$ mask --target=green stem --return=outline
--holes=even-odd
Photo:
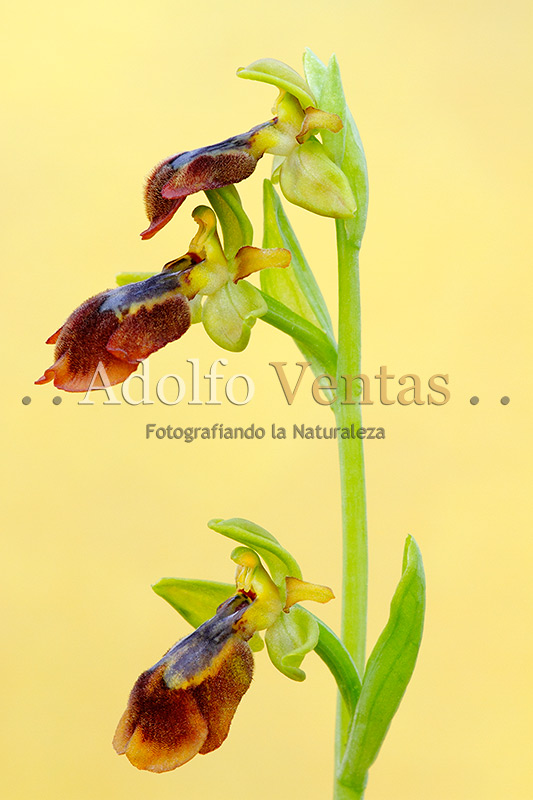
[[[337,359],[337,352],[329,337],[320,329],[292,311],[282,303],[262,291],[261,293],[268,306],[268,310],[260,319],[288,334],[304,346],[306,350],[313,354],[319,368],[325,373],[332,375],[336,375]]]
[[[339,450],[343,535],[342,641],[351,655],[360,675],[364,675],[366,638],[368,566],[366,510],[363,445],[361,438],[347,439],[339,438],[338,442]],[[341,397],[344,383],[342,375],[358,375],[361,371],[361,316],[358,261],[359,251],[356,225],[338,220],[336,224],[339,271],[339,341],[337,379]],[[360,404],[356,401],[349,403],[338,400],[334,408],[337,426],[360,428],[362,417]],[[336,770],[337,776],[347,740],[351,718],[345,706],[339,702],[337,714],[336,749]],[[363,796],[362,791],[342,785],[336,778],[334,800],[353,800]]]
[[[337,781],[335,787],[335,794],[334,796],[335,800],[362,800],[364,796],[364,789],[360,790],[355,789],[352,787],[344,785]]]

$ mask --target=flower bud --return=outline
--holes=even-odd
[[[343,171],[329,158],[323,146],[315,139],[311,138],[293,150],[283,163],[280,170],[280,185],[284,195],[292,203],[322,216],[345,219],[354,218],[356,210],[356,202],[347,178]]]

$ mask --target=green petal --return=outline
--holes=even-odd
[[[251,245],[253,240],[253,230],[252,225],[243,208],[239,194],[234,185],[230,185],[222,188],[206,191],[206,195],[214,210],[220,223],[224,241],[224,252],[229,262],[243,245]]]
[[[248,520],[240,518],[222,519],[217,518],[209,521],[208,526],[213,530],[256,551],[268,567],[273,580],[279,588],[282,583],[284,588],[284,579],[288,576],[301,578],[301,571],[297,562],[288,551],[283,548],[275,537],[263,528]]]
[[[413,672],[422,637],[425,606],[425,579],[421,555],[415,540],[409,535],[405,544],[403,564],[403,573],[391,603],[390,617],[369,658],[363,678],[361,692],[349,737],[341,770],[341,780],[348,785],[362,788],[366,781],[366,773],[377,756],[393,717],[398,708]]]
[[[239,352],[246,348],[249,341],[251,329],[255,323],[257,317],[262,316],[267,310],[267,305],[256,288],[245,281],[241,281],[236,285],[230,281],[217,291],[207,297],[202,310],[202,319],[206,332],[215,343],[227,350],[234,352]]]
[[[163,578],[151,587],[155,593],[164,599],[195,629],[214,616],[219,605],[236,593],[235,584],[224,583],[204,580],[169,578]],[[256,652],[264,647],[263,639],[256,633],[249,642],[251,649]]]
[[[306,676],[300,666],[306,654],[315,649],[319,636],[319,629],[318,624],[314,616],[299,606],[295,606],[288,614],[281,614],[273,625],[266,631],[265,641],[270,659],[276,668],[290,679],[297,681],[303,681]]]
[[[258,60],[246,67],[242,67],[237,70],[237,75],[240,77],[267,83],[275,86],[295,96],[304,109],[310,105],[315,106],[316,101],[307,83],[296,71],[286,64],[275,59],[267,58]]]
[[[295,148],[282,165],[280,173],[280,185],[284,195],[292,203],[320,215],[341,219],[353,219],[356,211],[356,202],[348,179],[344,173],[329,157],[323,145],[317,139],[311,138],[303,144]]]

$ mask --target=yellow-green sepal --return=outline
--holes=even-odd
[[[315,99],[306,81],[291,67],[286,64],[275,59],[267,58],[257,60],[246,67],[242,67],[237,70],[237,75],[240,77],[267,83],[275,86],[295,96],[303,108],[316,103]]]
[[[295,559],[279,542],[276,538],[265,529],[248,520],[241,518],[224,519],[216,518],[208,521],[208,527],[216,532],[229,538],[256,551],[267,565],[274,582],[278,587],[284,587],[285,578],[289,576],[301,578],[301,570]]]
[[[168,602],[192,627],[196,628],[214,616],[218,606],[236,593],[235,584],[203,580],[171,578],[163,578],[152,586],[153,591]],[[264,648],[264,643],[259,634],[255,634],[249,642],[252,650],[256,652]]]
[[[318,215],[342,219],[354,219],[356,211],[356,201],[346,175],[329,157],[323,145],[315,138],[311,138],[292,151],[283,163],[280,170],[280,184],[282,192],[289,201]]]
[[[163,578],[151,586],[153,591],[168,602],[189,624],[196,628],[214,615],[218,606],[235,593],[235,584],[203,580],[172,578]]]
[[[236,285],[229,281],[213,294],[208,296],[202,308],[202,321],[206,331],[212,340],[224,349],[234,352],[239,352],[245,349],[249,341],[251,330],[257,318],[265,314],[267,310],[266,303],[256,288],[245,281],[241,281]]]
[[[316,648],[319,637],[319,626],[313,615],[301,607],[295,606],[287,613],[282,613],[268,629],[265,634],[265,641],[270,659],[275,667],[287,677],[296,681],[303,681],[307,675],[300,667],[305,655]]]

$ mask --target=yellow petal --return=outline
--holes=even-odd
[[[328,130],[335,133],[339,132],[343,126],[342,120],[337,114],[325,112],[310,106],[305,109],[305,116],[299,133],[296,137],[297,141],[301,144],[312,134],[321,130]]]
[[[287,611],[295,604],[305,600],[310,600],[321,603],[326,603],[335,597],[331,589],[326,586],[311,583],[292,577],[286,577],[286,584],[287,596],[284,611]]]
[[[281,248],[262,249],[251,246],[244,246],[237,252],[234,262],[234,267],[235,271],[233,281],[235,283],[255,272],[268,268],[285,268],[289,266],[291,259],[291,254],[288,250]]]

